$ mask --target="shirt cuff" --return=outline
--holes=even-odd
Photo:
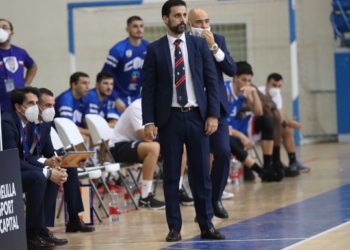
[[[38,162],[39,162],[43,164],[44,164],[47,158],[42,158],[44,157],[40,158],[39,157]]]
[[[214,56],[217,62],[220,62],[224,60],[225,56],[224,52],[219,48],[219,51],[218,49],[217,53],[214,54]]]
[[[49,168],[49,166],[45,166],[43,169],[43,173],[46,179],[48,171],[47,169]]]
[[[148,123],[143,126],[145,126],[150,125],[155,123]]]

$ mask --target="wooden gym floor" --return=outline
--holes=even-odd
[[[350,248],[350,144],[326,143],[322,144],[305,145],[298,148],[298,159],[311,169],[311,172],[302,174],[294,178],[285,178],[281,183],[261,183],[258,177],[254,182],[247,182],[239,186],[227,185],[226,191],[235,193],[234,199],[222,201],[229,214],[229,219],[223,220],[214,217],[213,222],[216,228],[226,236],[226,240],[220,241],[201,240],[199,236],[200,231],[194,220],[194,207],[181,207],[183,219],[182,238],[181,242],[173,244],[164,242],[168,231],[164,210],[155,211],[149,210],[129,211],[120,215],[120,220],[118,224],[110,224],[108,218],[104,218],[102,223],[95,222],[96,232],[90,233],[65,234],[63,226],[63,213],[60,219],[56,220],[56,227],[51,229],[57,238],[68,238],[69,244],[56,249],[80,249],[84,250],[97,249],[144,249],[148,250],[159,249],[257,249],[261,250],[288,249],[299,250],[304,249],[311,250],[318,249],[346,250]],[[159,185],[156,195],[158,199],[164,199],[161,185]],[[283,161],[287,163],[286,154],[282,152]],[[99,214],[103,215],[102,209]]]

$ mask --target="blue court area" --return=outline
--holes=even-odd
[[[350,220],[350,184],[338,188],[314,197],[268,213],[219,229],[220,232],[226,235],[226,240],[222,241],[201,240],[199,236],[175,244],[163,249],[228,249],[251,250],[255,249],[264,250],[279,250],[325,231],[337,226]]]

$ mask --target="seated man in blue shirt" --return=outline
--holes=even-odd
[[[87,107],[86,114],[98,114],[106,119],[110,127],[113,129],[119,117],[119,116],[115,107],[115,102],[111,97],[114,84],[113,76],[110,72],[103,71],[97,74],[96,81],[96,88],[89,90],[87,97]]]
[[[251,146],[251,141],[255,142],[261,138],[261,145],[263,153],[264,163],[264,169],[272,169],[276,172],[274,178],[270,178],[270,173],[262,173],[262,171],[256,167],[253,170],[257,171],[263,180],[270,181],[274,180],[280,182],[283,178],[283,172],[281,169],[281,162],[279,157],[273,157],[273,148],[274,144],[273,135],[274,130],[272,117],[263,114],[262,105],[258,94],[258,90],[254,87],[250,86],[253,75],[252,67],[243,62],[237,62],[237,72],[233,79],[233,82],[226,83],[229,105],[229,116],[227,117],[229,126],[231,152],[236,145],[235,140],[238,144],[241,143],[244,148],[249,149]],[[247,109],[251,111],[245,112],[239,112],[242,110]],[[246,157],[242,155],[241,161],[244,161]],[[243,117],[239,117],[239,113],[243,115]]]
[[[70,89],[64,92],[56,98],[56,102],[55,109],[56,117],[62,117],[67,118],[73,121],[77,126],[85,141],[88,136],[90,136],[90,132],[86,127],[83,120],[84,119],[87,105],[87,101],[86,96],[88,94],[90,82],[89,76],[85,73],[81,72],[77,72],[72,74],[70,78]]]

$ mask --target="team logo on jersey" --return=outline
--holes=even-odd
[[[128,62],[124,65],[124,72],[126,72],[132,70],[136,70],[141,69],[144,61],[143,59],[139,57],[135,57],[134,59]]]
[[[73,122],[76,123],[76,122],[81,123],[82,119],[82,113],[80,111],[76,110],[73,112]]]
[[[126,50],[126,52],[125,53],[128,58],[130,58],[132,55],[132,50]]]
[[[15,73],[17,71],[18,67],[18,63],[16,57],[10,56],[12,57],[5,57],[3,60],[3,61],[5,64],[6,69],[12,73]]]
[[[140,75],[139,71],[133,71],[132,73],[131,80],[129,81],[133,82],[137,82]]]

